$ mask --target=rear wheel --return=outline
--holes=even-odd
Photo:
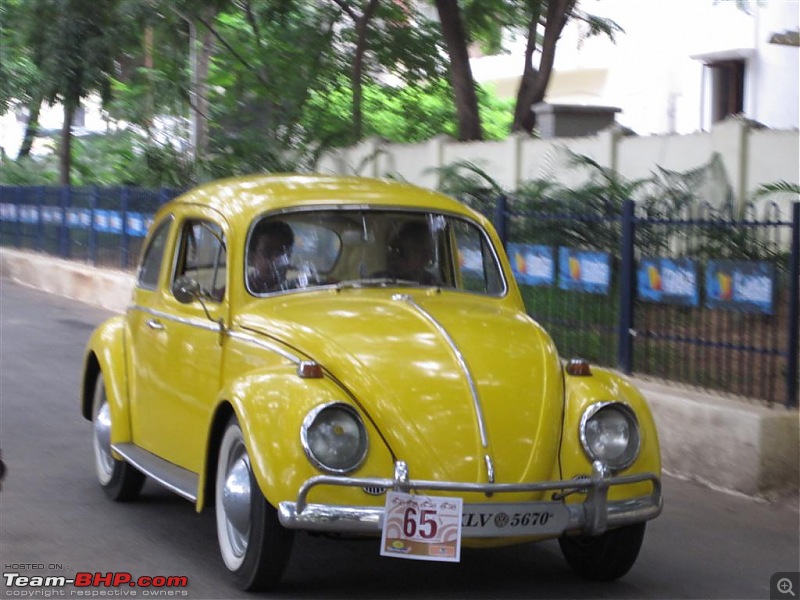
[[[621,577],[629,571],[637,559],[643,540],[646,524],[643,522],[608,531],[598,536],[564,536],[559,539],[562,554],[572,569],[580,575],[589,579],[601,581],[610,581]]]
[[[293,540],[293,532],[280,525],[276,509],[267,502],[260,490],[253,473],[241,430],[236,420],[233,416],[227,426],[220,445],[215,486],[216,517],[218,541],[223,561],[234,581],[241,589],[248,591],[261,591],[274,587],[280,579],[287,564]]]
[[[96,471],[99,483],[106,494],[115,501],[127,501],[135,499],[138,495],[145,481],[145,475],[123,460],[118,460],[113,456],[111,448],[111,426],[112,420],[110,408],[107,399],[103,377],[101,373],[96,380],[93,401],[92,421],[93,433],[93,446]]]

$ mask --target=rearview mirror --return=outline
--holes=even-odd
[[[187,277],[181,277],[176,279],[172,287],[172,292],[175,298],[181,303],[187,304],[199,299],[201,296],[201,287],[197,280]]]

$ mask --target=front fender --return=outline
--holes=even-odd
[[[274,506],[285,500],[295,500],[300,486],[309,478],[322,473],[309,462],[302,445],[300,433],[303,420],[312,408],[331,402],[342,402],[351,405],[361,416],[369,441],[367,460],[351,475],[367,477],[390,477],[393,472],[393,457],[370,418],[342,387],[330,378],[300,378],[294,365],[278,365],[251,372],[226,386],[221,393],[219,402],[229,404],[236,416],[243,433],[254,474],[267,501]],[[319,491],[318,501],[339,504],[364,503],[364,494],[359,490],[342,488]],[[201,476],[201,489],[205,489],[205,483],[211,474],[205,471]],[[209,438],[208,452],[216,452],[212,434]]]
[[[650,409],[643,395],[624,377],[611,371],[593,366],[591,376],[571,376],[565,372],[566,407],[561,452],[561,461],[564,479],[589,475],[592,470],[591,462],[584,451],[580,441],[580,421],[585,410],[592,404],[599,402],[616,401],[626,404],[635,412],[640,428],[641,448],[638,458],[630,467],[619,473],[621,475],[651,473],[661,477],[660,449],[657,431]],[[611,488],[609,492],[609,499],[620,500],[649,494],[652,490],[650,483],[641,483]]]
[[[82,382],[81,410],[83,417],[91,421],[93,396],[98,375],[102,373],[105,383],[107,400],[109,404],[112,419],[111,438],[112,444],[132,441],[129,404],[126,381],[125,348],[125,317],[120,315],[107,320],[95,329],[88,341],[84,356],[84,368]]]

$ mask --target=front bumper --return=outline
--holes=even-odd
[[[354,506],[307,504],[307,496],[312,488],[323,485],[382,488],[405,492],[421,490],[447,492],[479,492],[491,496],[502,493],[555,491],[554,500],[543,502],[530,502],[538,510],[548,506],[568,510],[568,518],[555,530],[548,530],[546,535],[557,536],[567,532],[600,535],[608,528],[646,521],[657,517],[662,510],[661,483],[658,477],[651,473],[615,477],[599,462],[594,462],[590,478],[576,480],[515,484],[482,484],[409,480],[406,463],[398,461],[395,466],[395,475],[393,479],[339,477],[335,476],[317,476],[306,481],[301,488],[296,502],[281,502],[278,507],[279,520],[285,528],[322,532],[367,535],[379,535],[382,529],[385,509],[381,506]],[[608,491],[611,486],[626,485],[650,480],[653,489],[650,495],[619,501],[608,501]],[[462,527],[462,537],[498,537],[497,531]],[[464,511],[484,510],[489,507],[502,510],[503,502],[464,504]],[[587,494],[584,502],[565,504],[562,499],[574,493]],[[502,536],[525,535],[509,531]]]

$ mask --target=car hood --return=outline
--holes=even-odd
[[[502,307],[502,302],[460,293],[417,291],[400,296],[384,290],[343,290],[334,299],[328,294],[289,295],[284,299],[273,299],[269,317],[260,311],[241,315],[238,325],[280,341],[322,364],[357,400],[387,442],[395,458],[408,462],[410,478],[475,482],[488,481],[486,455],[490,457],[498,484],[550,478],[557,455],[563,416],[563,380],[555,347],[547,334],[525,314]]]

